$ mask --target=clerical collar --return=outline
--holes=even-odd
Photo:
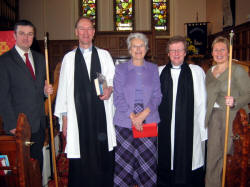
[[[182,64],[178,66],[176,66],[172,64],[172,68],[170,69],[181,69],[181,66]]]
[[[80,48],[80,49],[82,53],[82,54],[90,52],[92,52],[92,44],[90,47],[86,49],[82,48]]]

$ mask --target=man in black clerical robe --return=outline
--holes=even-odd
[[[167,47],[168,56],[170,57],[170,62],[162,69],[160,77],[162,95],[163,95],[161,103],[159,107],[159,113],[160,117],[158,143],[158,164],[157,183],[158,187],[200,187],[204,186],[204,172],[203,168],[204,162],[204,151],[205,141],[207,138],[207,130],[205,126],[206,98],[205,77],[205,73],[198,65],[188,64],[184,61],[186,54],[187,47],[185,38],[181,36],[175,36],[169,39]]]
[[[66,138],[67,143],[65,150],[69,159],[69,186],[75,186],[100,187],[113,186],[113,165],[114,159],[113,148],[116,144],[115,133],[113,123],[112,84],[113,86],[114,66],[113,61],[108,51],[96,47],[91,43],[95,32],[92,21],[88,18],[84,17],[80,17],[76,23],[75,30],[76,35],[79,39],[79,44],[78,48],[66,54],[63,59],[60,76],[55,110],[55,114],[58,118],[62,128],[63,134]],[[94,82],[97,77],[97,72],[105,76],[108,86],[103,90],[104,94],[98,97]]]

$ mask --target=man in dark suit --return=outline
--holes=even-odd
[[[0,56],[0,116],[2,116],[4,124],[4,130],[8,133],[15,134],[18,115],[20,113],[26,114],[29,123],[31,127],[31,141],[35,142],[30,149],[30,154],[32,158],[39,160],[41,168],[42,170],[43,159],[42,148],[43,148],[45,129],[45,118],[44,101],[45,95],[54,93],[51,85],[48,85],[45,80],[46,76],[45,61],[44,56],[30,49],[35,33],[35,27],[30,21],[24,20],[19,20],[14,27],[14,37],[16,41],[15,45],[11,50]]]

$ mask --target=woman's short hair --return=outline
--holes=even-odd
[[[167,53],[169,53],[169,46],[175,43],[179,43],[179,42],[183,43],[185,52],[187,52],[187,42],[185,37],[178,35],[176,36],[174,36],[170,38],[167,44],[167,48],[166,49]]]
[[[229,44],[230,46],[229,41],[227,38],[220,36],[219,36],[215,38],[212,43],[212,51],[214,46],[214,45],[218,43],[223,43],[226,45],[228,52],[229,50]]]
[[[131,46],[131,41],[134,39],[139,39],[143,41],[145,45],[147,51],[148,49],[148,39],[146,35],[142,33],[133,33],[129,34],[129,35],[126,41],[127,42],[128,50],[130,50]]]

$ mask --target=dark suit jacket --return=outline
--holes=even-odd
[[[31,74],[20,56],[14,47],[9,51],[1,56],[0,57],[0,116],[2,116],[4,124],[4,128],[6,132],[12,129],[16,128],[18,114],[23,112],[27,116],[31,129],[32,133],[37,132],[40,128],[40,127],[45,125],[44,98],[44,83],[46,75],[45,64],[45,59],[41,54],[31,50],[33,58],[35,69],[36,80],[33,80]]]

